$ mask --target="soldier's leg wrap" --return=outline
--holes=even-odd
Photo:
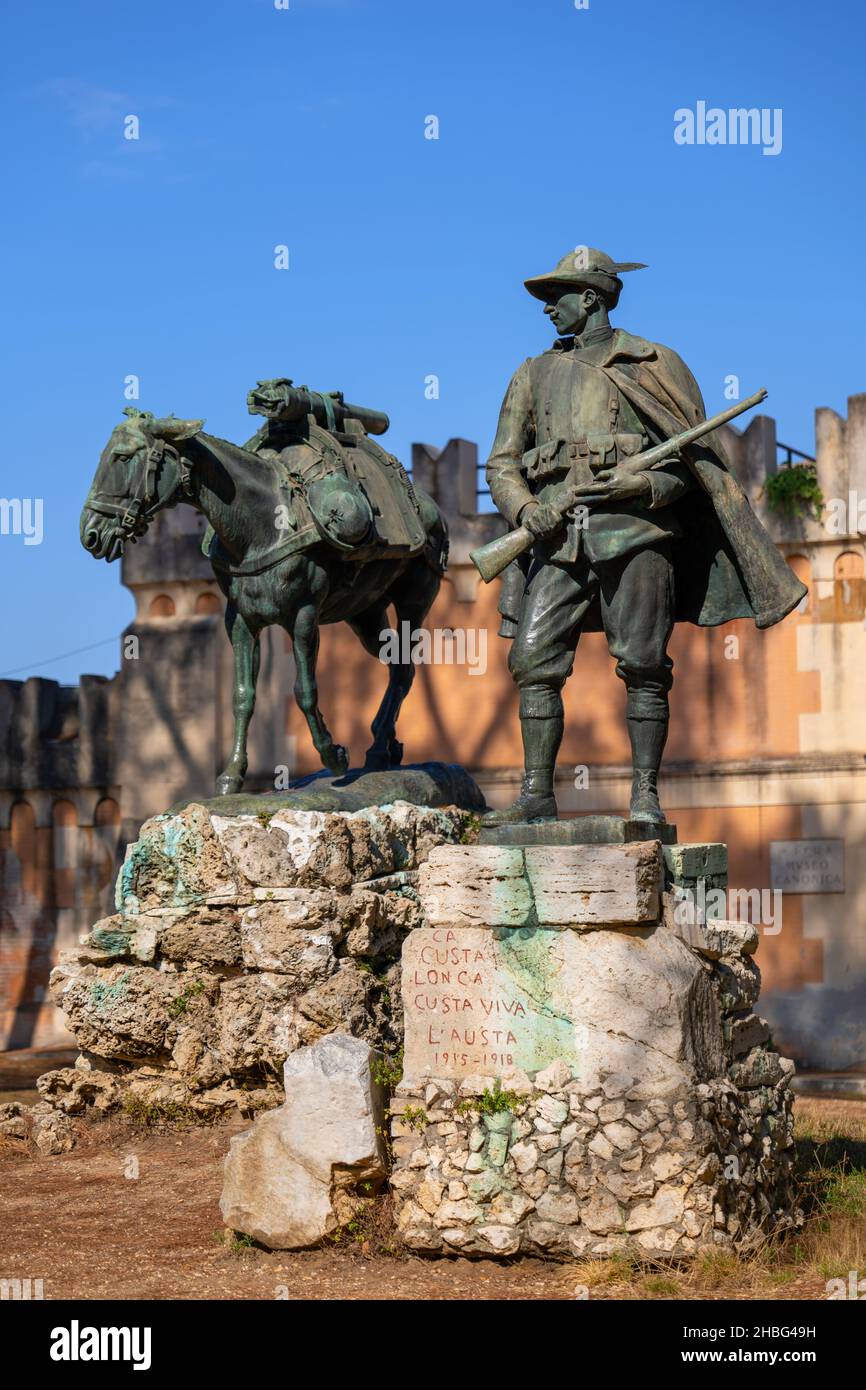
[[[557,818],[554,785],[556,757],[563,737],[564,721],[561,689],[572,668],[580,623],[590,602],[585,577],[561,566],[549,564],[532,574],[524,597],[518,629],[509,658],[509,668],[520,692],[520,717],[524,756],[524,775],[521,793],[513,806],[485,817],[485,825]]]
[[[529,685],[521,688],[519,708],[524,755],[523,793],[534,796],[552,797],[554,793],[554,777],[556,760],[564,729],[564,717],[562,697],[559,690],[540,685]]]
[[[633,777],[630,810],[630,818],[660,822],[664,820],[658,797],[658,776],[669,727],[668,696],[667,692],[672,678],[669,672],[643,673],[637,678],[629,671],[619,672],[626,682],[627,696],[627,723],[632,755]],[[664,688],[663,679],[667,674],[668,686]]]
[[[629,815],[634,819],[664,822],[658,796],[658,776],[669,727],[668,694],[672,684],[672,664],[666,649],[673,623],[673,569],[667,544],[638,551],[619,563],[615,585],[602,584],[602,610],[610,652],[617,657],[616,671],[627,687],[626,718],[632,753],[633,776]],[[609,601],[604,601],[607,588]]]

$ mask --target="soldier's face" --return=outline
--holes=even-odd
[[[591,292],[583,291],[579,292],[565,292],[549,300],[544,311],[549,317],[556,331],[559,336],[568,336],[581,333],[586,324],[590,307],[586,300],[593,299]]]

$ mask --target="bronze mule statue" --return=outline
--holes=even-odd
[[[103,450],[80,520],[81,543],[96,558],[113,561],[144,532],[155,513],[183,502],[202,512],[210,523],[202,543],[226,599],[225,624],[234,651],[234,741],[229,759],[216,784],[220,795],[240,791],[247,769],[246,735],[254,708],[261,630],[280,624],[291,637],[296,670],[294,693],[324,767],[338,776],[348,771],[348,750],[333,740],[319,707],[316,668],[320,623],[347,622],[370,654],[378,658],[391,604],[398,621],[420,627],[436,597],[447,560],[447,524],[435,502],[413,486],[399,462],[368,437],[387,428],[387,416],[346,404],[339,393],[319,394],[280,379],[260,383],[248,398],[251,413],[265,414],[268,423],[243,447],[203,432],[201,420],[160,419],[130,408]],[[403,749],[396,736],[396,719],[414,678],[413,663],[389,664],[388,686],[372,725],[373,738],[364,767],[379,770],[400,765]]]

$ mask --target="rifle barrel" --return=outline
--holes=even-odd
[[[622,466],[633,472],[643,471],[666,459],[673,453],[699,439],[765,400],[768,394],[766,388],[762,388],[748,398],[687,430],[625,461]]]

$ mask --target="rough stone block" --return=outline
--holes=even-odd
[[[611,845],[526,848],[525,853],[525,872],[532,891],[537,924],[541,926],[628,926],[655,922],[659,912],[660,866],[659,848],[655,842],[639,842],[632,845]]]
[[[622,844],[643,841],[657,841],[663,844],[675,845],[677,836],[676,827],[669,823],[659,824],[609,815],[585,815],[548,823],[507,825],[481,828],[478,839],[480,844],[507,846],[518,846],[596,844]]]
[[[688,916],[683,910],[683,905],[667,894],[663,894],[663,920],[667,928],[687,945],[707,959],[716,960],[729,956],[748,956],[754,954],[759,944],[759,936],[757,928],[751,924],[715,919],[703,922]]]
[[[664,845],[662,850],[667,874],[673,883],[687,883],[692,880],[726,875],[728,870],[727,844],[719,843]]]
[[[305,902],[287,902],[261,903],[245,909],[242,916],[240,933],[243,964],[248,969],[286,974],[299,989],[307,989],[318,980],[323,980],[337,969],[335,947],[343,933],[338,922],[316,922],[316,904],[308,901],[318,895],[305,890],[298,890]]]
[[[348,1219],[361,1200],[356,1190],[361,1182],[377,1188],[387,1172],[383,1138],[384,1094],[372,1076],[373,1049],[356,1038],[334,1033],[309,1048],[300,1049],[289,1058],[284,1069],[286,1096],[285,1105],[259,1118],[251,1129],[233,1139],[225,1163],[225,1180],[220,1206],[227,1227],[245,1233],[271,1249],[296,1249],[313,1245]]]
[[[576,928],[638,925],[654,921],[658,915],[661,871],[658,845],[651,841],[628,845],[500,846],[442,845],[433,850],[419,874],[419,898],[428,922],[434,925],[457,926]]]
[[[770,1029],[766,1020],[753,1013],[747,1013],[740,1016],[725,1018],[725,1034],[730,1044],[732,1055],[736,1058],[756,1046],[770,1041]]]
[[[116,964],[108,967],[81,966],[64,958],[49,976],[52,996],[64,1013],[79,1045],[103,1057],[135,1060],[161,1056],[167,1050],[167,1040],[178,1014],[203,988],[195,973],[169,974],[144,966]]]

